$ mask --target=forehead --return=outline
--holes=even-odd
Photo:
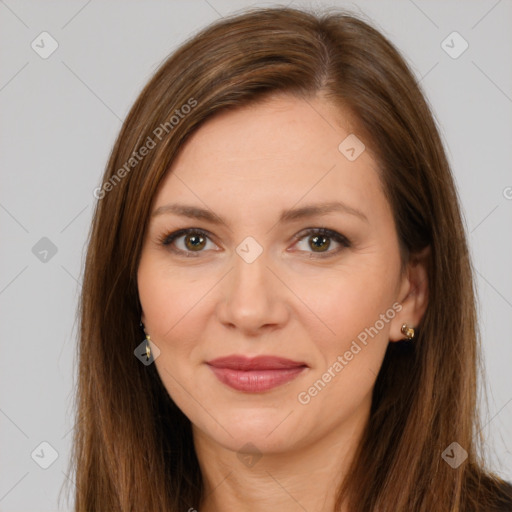
[[[387,208],[379,180],[376,163],[368,151],[363,151],[354,161],[350,161],[339,149],[340,144],[352,133],[353,125],[350,118],[339,108],[319,98],[305,100],[290,96],[278,95],[257,103],[221,113],[211,118],[191,136],[174,162],[155,199],[153,210],[177,199],[217,211],[229,212],[236,209],[239,216],[244,209],[251,209],[253,214],[267,212],[275,207],[276,212],[293,206],[318,202],[342,201],[361,210]]]

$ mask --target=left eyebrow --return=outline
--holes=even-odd
[[[339,201],[309,205],[299,208],[286,210],[281,213],[280,222],[287,222],[308,217],[323,215],[333,212],[338,211],[358,217],[368,223],[369,222],[367,216],[361,211]]]
[[[368,223],[368,218],[363,212],[339,201],[307,205],[303,207],[285,210],[281,213],[279,221],[281,223],[290,222],[309,217],[324,215],[338,211],[355,216]],[[217,225],[222,224],[228,225],[224,219],[215,214],[210,210],[204,209],[196,206],[174,203],[158,207],[152,214],[153,217],[163,214],[169,213],[181,216],[207,221]]]

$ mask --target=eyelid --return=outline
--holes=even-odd
[[[320,227],[310,227],[302,230],[293,236],[294,245],[309,236],[322,235],[332,239],[343,247],[336,250],[329,250],[325,252],[309,252],[309,257],[326,258],[337,254],[343,249],[351,246],[350,240],[342,234],[332,229]],[[184,251],[172,246],[173,242],[183,236],[194,234],[198,234],[206,238],[216,245],[212,238],[216,238],[208,230],[200,228],[182,228],[170,233],[166,232],[157,240],[161,245],[168,246],[175,254],[196,257],[201,255],[204,251]],[[300,253],[305,251],[296,251]]]

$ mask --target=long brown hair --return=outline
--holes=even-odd
[[[414,75],[391,43],[365,21],[340,11],[316,15],[287,7],[248,11],[217,22],[185,43],[165,61],[138,97],[126,119],[111,154],[101,186],[95,193],[98,198],[88,246],[80,308],[81,321],[76,423],[72,457],[75,474],[75,511],[181,511],[199,507],[204,490],[192,439],[190,422],[171,400],[153,365],[145,366],[133,355],[142,338],[136,274],[150,209],[158,187],[187,138],[211,115],[257,101],[272,93],[285,92],[306,100],[319,94],[353,114],[360,137],[378,161],[384,189],[393,210],[398,236],[407,256],[430,246],[428,286],[429,302],[414,344],[390,343],[374,388],[370,417],[348,477],[338,492],[337,509],[345,499],[351,512],[399,512],[488,510],[500,480],[483,469],[476,401],[479,348],[471,265],[454,183],[435,122]],[[442,451],[455,441],[467,452],[467,460],[455,470],[441,458]]]

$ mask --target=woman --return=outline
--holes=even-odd
[[[358,512],[512,510],[512,493],[499,478],[486,470],[480,457],[476,400],[478,342],[470,260],[453,180],[433,118],[410,70],[395,48],[374,28],[348,14],[314,15],[286,8],[256,10],[223,20],[202,31],[171,55],[143,90],[126,119],[107,166],[93,222],[83,284],[77,420],[73,458],[76,468],[76,510],[145,511],[296,510]]]

